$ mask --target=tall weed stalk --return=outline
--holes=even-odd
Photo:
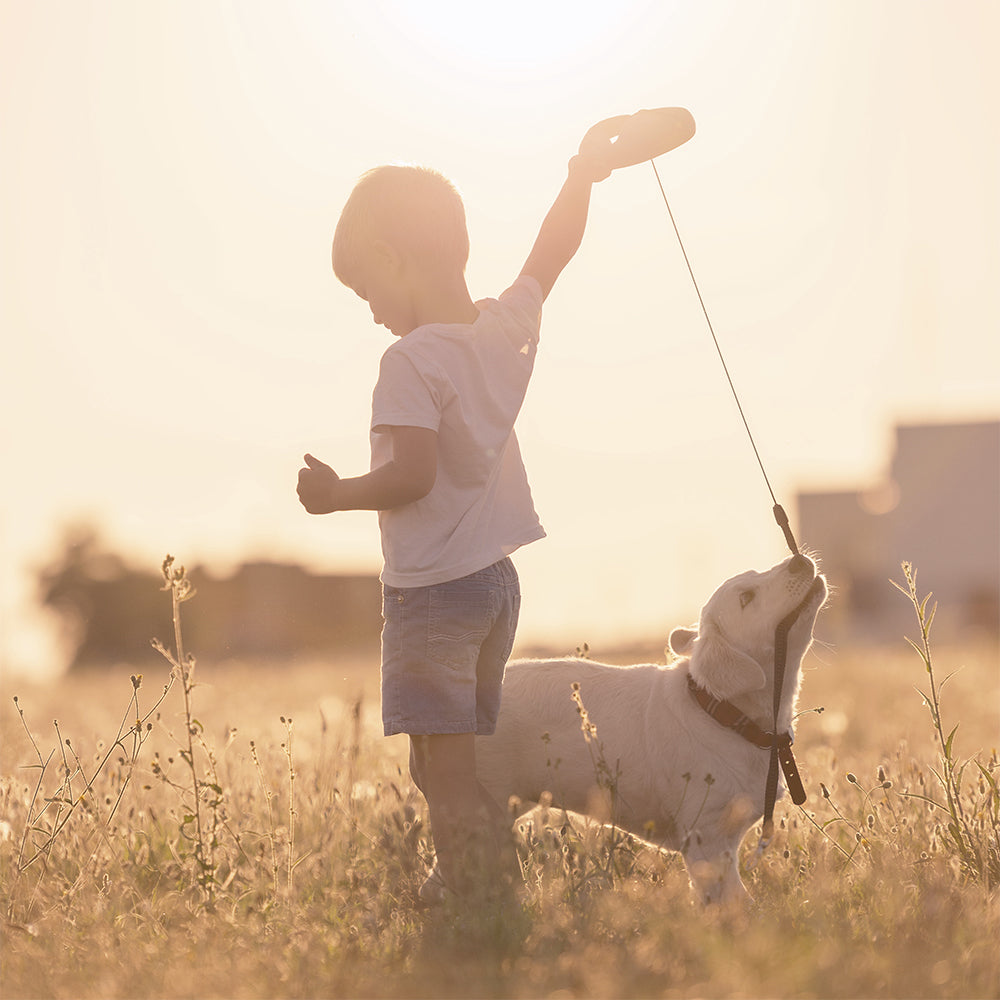
[[[220,884],[216,853],[219,843],[219,833],[225,827],[224,794],[218,778],[214,753],[204,740],[204,726],[193,714],[193,701],[195,658],[184,650],[180,605],[195,596],[195,590],[183,566],[175,566],[173,557],[167,554],[161,567],[164,580],[163,591],[170,591],[175,648],[172,654],[159,639],[152,639],[152,645],[172,666],[172,678],[180,682],[184,701],[184,735],[178,752],[187,767],[189,784],[182,804],[185,811],[180,826],[181,837],[190,843],[196,867],[196,883],[202,890],[209,904],[213,903]],[[158,778],[185,794],[183,786],[171,780],[160,763],[154,760],[153,769]],[[196,757],[196,746],[202,750],[203,764]]]
[[[914,640],[907,637],[907,641],[922,659],[927,676],[927,690],[917,689],[929,711],[939,750],[939,768],[931,768],[944,800],[912,792],[907,795],[924,801],[948,813],[947,831],[950,837],[946,842],[957,857],[966,875],[984,883],[989,890],[1000,883],[1000,791],[997,780],[998,763],[995,748],[989,762],[984,765],[978,758],[958,759],[955,750],[955,737],[959,726],[957,722],[948,732],[942,716],[941,692],[955,672],[938,682],[932,658],[930,635],[937,604],[932,604],[930,591],[921,599],[917,587],[917,572],[909,562],[902,562],[904,584],[890,581],[913,605],[919,628],[919,638]],[[978,778],[962,788],[971,763],[976,766],[971,776]]]

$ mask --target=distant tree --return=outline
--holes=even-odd
[[[38,570],[39,597],[43,605],[53,610],[61,620],[65,636],[73,650],[71,667],[106,665],[120,661],[139,664],[147,660],[154,663],[156,658],[150,647],[152,636],[168,637],[171,626],[170,605],[159,590],[163,580],[153,573],[132,569],[121,556],[113,552],[103,543],[96,528],[90,525],[75,525],[66,531],[59,550],[50,563]]]

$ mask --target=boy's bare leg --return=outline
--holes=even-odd
[[[483,880],[495,884],[502,876],[505,857],[512,853],[504,850],[510,837],[507,820],[502,810],[478,781],[475,763],[475,735],[470,733],[421,736],[411,736],[410,768],[413,779],[427,800],[437,861],[446,885],[453,890],[464,893]]]

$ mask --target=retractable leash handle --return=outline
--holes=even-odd
[[[651,160],[687,142],[695,133],[695,122],[690,112],[683,108],[642,109],[634,114],[615,116],[601,121],[588,130],[580,145],[579,154],[603,166],[607,172]]]

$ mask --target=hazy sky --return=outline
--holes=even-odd
[[[582,134],[595,120],[645,107],[685,105],[699,124],[695,138],[657,164],[777,497],[793,515],[796,489],[865,485],[888,464],[892,422],[1000,415],[1000,69],[1000,5],[990,0],[777,0],[416,2],[183,2],[0,0],[0,313],[5,347],[0,386],[4,481],[0,511],[0,653],[5,667],[53,661],[24,605],[33,565],[51,554],[67,521],[92,518],[112,544],[154,569],[167,551],[189,564],[264,555],[300,559],[321,570],[380,568],[375,515],[307,516],[293,493],[301,454],[308,449],[348,476],[366,471],[369,404],[380,355],[392,338],[329,272],[329,244],[341,206],[360,172],[384,161],[426,162],[452,177],[465,196],[473,249],[467,277],[474,297],[497,295],[515,278]],[[617,173],[596,189],[586,241],[546,304],[538,363],[518,432],[547,539],[521,551],[522,639],[596,643],[619,634],[659,635],[692,616],[722,578],[784,557],[782,539],[648,164]]]

